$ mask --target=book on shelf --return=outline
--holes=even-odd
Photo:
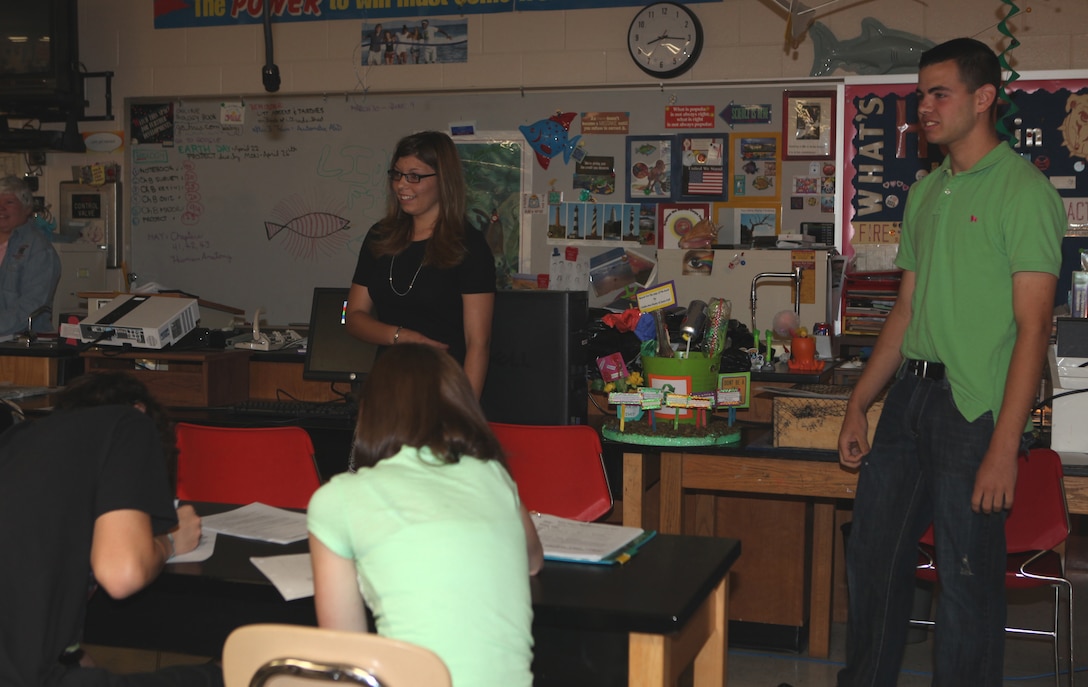
[[[865,335],[869,336],[878,334],[882,328],[886,318],[894,306],[897,298],[901,275],[901,270],[874,272],[853,272],[845,275],[842,293],[842,330],[844,334]]]
[[[610,565],[623,564],[636,554],[639,548],[656,535],[656,531],[634,527],[592,522],[584,522],[546,514],[533,513],[532,518],[543,547],[545,560]]]

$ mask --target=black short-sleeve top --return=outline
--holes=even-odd
[[[364,239],[352,282],[367,287],[374,306],[374,316],[383,323],[418,331],[428,337],[447,344],[450,355],[463,364],[466,352],[462,296],[466,294],[494,293],[496,281],[495,260],[482,233],[468,225],[465,230],[466,255],[459,265],[446,269],[421,265],[428,240],[414,242],[398,255],[375,258],[370,251],[371,233]]]

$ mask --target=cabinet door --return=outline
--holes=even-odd
[[[60,257],[61,265],[61,275],[53,302],[53,327],[58,328],[61,314],[76,312],[86,313],[85,303],[77,296],[78,292],[107,291],[107,274],[106,270],[107,254],[105,247],[82,243],[70,244],[54,243]]]

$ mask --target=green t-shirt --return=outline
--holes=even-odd
[[[1016,334],[1012,300],[1012,279],[1015,272],[1042,272],[1058,275],[1061,261],[1060,244],[1067,225],[1063,203],[1050,181],[1009,146],[1001,143],[970,169],[953,175],[947,158],[940,167],[912,187],[907,202],[896,266],[916,273],[912,316],[900,350],[905,358],[944,362],[956,405],[967,421],[973,421],[989,410],[997,420]]]
[[[338,474],[316,492],[308,507],[308,526],[311,533],[337,555],[355,560],[361,594],[375,617],[378,634],[430,648],[444,660],[457,687],[529,687],[532,683],[532,618],[527,549],[516,486],[500,463],[464,457],[456,464],[441,464],[428,449],[403,448],[399,453],[357,473]]]

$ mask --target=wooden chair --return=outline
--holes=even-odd
[[[260,502],[275,507],[305,509],[320,481],[314,458],[314,449],[308,433],[302,428],[293,426],[258,428],[221,427],[177,422],[176,433],[179,452],[178,460],[177,497],[182,500],[238,504]]]
[[[526,425],[489,423],[506,452],[509,469],[517,485],[522,503],[530,510],[583,521],[594,521],[604,516],[611,510],[613,502],[603,462],[601,445],[597,432],[586,425]]]
[[[1013,505],[1007,517],[1005,527],[1007,556],[1006,589],[1025,589],[1051,586],[1054,592],[1053,624],[1047,629],[1005,627],[1007,633],[1050,637],[1054,647],[1055,683],[1061,685],[1059,648],[1061,595],[1064,595],[1068,611],[1066,640],[1070,687],[1074,684],[1073,623],[1073,596],[1071,583],[1065,576],[1061,554],[1054,549],[1066,540],[1070,528],[1063,483],[1063,469],[1059,455],[1050,449],[1035,449],[1020,455]],[[936,583],[939,575],[934,558],[934,532],[932,524],[923,535],[919,545],[921,553],[916,575],[921,579]],[[913,626],[934,626],[932,620],[910,620]]]
[[[376,687],[451,687],[451,677],[443,661],[431,651],[419,646],[383,637],[372,633],[339,631],[303,626],[272,624],[258,624],[239,627],[228,636],[223,649],[223,667],[225,686],[230,687],[314,687],[313,681],[327,681]]]

